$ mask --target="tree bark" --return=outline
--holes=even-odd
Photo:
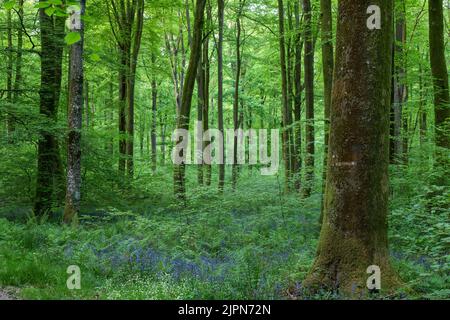
[[[152,87],[152,112],[151,135],[151,143],[152,165],[152,171],[155,172],[157,167],[157,131],[156,133],[157,127],[157,99],[158,93],[157,84],[155,76],[153,76],[151,85]],[[152,62],[154,66],[156,57],[153,53],[152,58]]]
[[[70,50],[69,97],[68,130],[68,147],[67,170],[66,199],[63,221],[67,224],[71,223],[75,221],[80,211],[81,189],[81,140],[82,118],[83,94],[83,76],[84,78],[83,68],[84,22],[81,20],[80,29],[72,29],[71,32],[79,32],[81,36],[81,40],[76,43],[71,45]],[[86,0],[80,0],[81,17],[85,11]]]
[[[194,27],[190,59],[186,75],[182,98],[181,108],[179,116],[177,120],[177,129],[189,130],[189,123],[192,99],[201,52],[202,32],[204,20],[204,11],[206,0],[197,0],[196,3]],[[179,199],[184,200],[186,199],[185,178],[185,163],[174,164],[174,188],[175,194]],[[181,143],[181,139],[176,143]]]
[[[223,45],[224,23],[224,9],[225,7],[224,0],[218,0],[218,8],[219,30],[219,37],[217,46],[218,72],[218,128],[222,135],[224,134],[223,104]],[[219,192],[223,192],[225,180],[224,149],[224,142],[221,147],[222,152],[219,167]]]
[[[134,172],[134,111],[135,89],[135,81],[138,55],[140,50],[143,27],[144,13],[144,4],[145,0],[136,0],[125,7],[123,2],[116,0],[108,0],[108,14],[110,25],[118,47],[120,54],[119,87],[119,131],[120,135],[119,146],[120,153],[119,162],[119,172],[124,175],[126,170],[129,178],[133,178]]]
[[[397,278],[389,263],[387,224],[389,189],[388,167],[389,163],[389,124],[392,35],[391,31],[393,6],[391,0],[383,0],[376,2],[381,10],[381,30],[369,30],[366,25],[366,9],[373,4],[370,0],[352,1],[340,0],[337,32],[336,61],[332,98],[329,155],[324,217],[317,255],[311,271],[304,283],[305,287],[314,291],[323,288],[337,290],[341,294],[357,297],[368,294],[366,283],[369,276],[366,271],[369,266],[376,265],[381,268],[381,282],[383,292],[387,292],[398,284]]]
[[[302,83],[302,60],[303,44],[301,26],[300,8],[299,1],[295,1],[294,6],[296,36],[295,37],[295,46],[294,85],[295,89],[294,104],[295,134],[295,147],[296,153],[295,170],[294,174],[296,175],[296,189],[300,191],[301,185],[302,150],[302,132],[301,119],[302,97],[303,88]]]
[[[333,45],[332,13],[331,0],[321,0],[321,24],[322,46],[322,59],[323,67],[324,89],[324,146],[322,188],[322,194],[325,194],[325,184],[327,176],[328,149],[329,139],[330,111],[331,107],[332,87],[334,66]],[[321,214],[320,221],[322,221],[324,207],[322,198]]]
[[[314,176],[315,154],[315,135],[314,112],[314,41],[312,31],[312,19],[311,0],[303,0],[303,8],[305,19],[305,56],[304,60],[305,76],[306,111],[306,155],[305,168],[306,182],[303,191],[305,197],[309,197],[311,193]]]
[[[283,0],[278,0],[278,11],[279,33],[279,48],[280,56],[282,100],[282,117],[283,127],[282,140],[283,144],[282,148],[283,152],[283,157],[285,169],[285,187],[284,185],[285,192],[288,192],[290,188],[290,181],[292,176],[291,167],[290,139],[289,128],[291,115],[289,112],[289,106],[287,68],[286,62],[285,25],[284,21],[285,17]]]
[[[239,108],[240,96],[239,92],[240,88],[241,68],[242,63],[241,56],[241,17],[240,17],[242,10],[242,1],[240,0],[236,20],[236,62],[235,85],[234,90],[233,113],[233,119],[235,135],[233,140],[234,144],[232,175],[232,187],[234,191],[237,185],[238,173],[238,137],[236,134],[239,127]]]
[[[7,66],[6,70],[7,86],[7,94],[6,99],[9,106],[7,107],[11,110],[13,106],[13,65],[14,67],[13,58],[13,42],[12,29],[13,31],[12,24],[12,16],[11,9],[7,9]],[[11,136],[15,129],[14,121],[14,117],[12,114],[8,114],[7,119],[7,127],[8,139],[10,142],[12,141]]]
[[[61,88],[62,66],[62,57],[64,42],[64,25],[65,19],[60,17],[49,16],[45,13],[45,9],[40,8],[39,11],[39,16],[41,31],[41,76],[40,99],[40,113],[46,120],[45,128],[41,129],[38,145],[37,163],[37,178],[34,208],[34,215],[39,216],[50,213],[55,200],[60,200],[64,190],[63,186],[64,182],[61,158],[59,152],[59,145],[55,130]]]
[[[431,69],[433,78],[434,92],[434,100],[436,136],[436,147],[445,149],[445,153],[450,147],[450,140],[448,136],[448,126],[450,115],[450,104],[449,91],[448,74],[445,53],[444,31],[443,4],[443,0],[429,0],[429,32]],[[443,164],[448,163],[448,155],[437,155],[437,162]]]

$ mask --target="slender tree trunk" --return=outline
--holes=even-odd
[[[20,22],[17,31],[17,51],[16,62],[15,77],[14,86],[13,103],[16,104],[19,102],[23,79],[22,78],[22,70],[23,58],[22,60],[23,55],[22,50],[23,52],[23,31]],[[18,12],[19,20],[23,22],[24,16],[24,11],[23,7],[24,3],[24,0],[19,0],[18,5],[19,5]]]
[[[389,124],[392,35],[391,29],[393,8],[391,0],[383,0],[376,2],[381,10],[381,30],[368,30],[366,23],[367,15],[363,14],[372,3],[368,0],[354,1],[340,0],[337,33],[336,60],[331,111],[330,143],[324,218],[316,260],[304,285],[312,290],[329,289],[338,290],[340,294],[357,297],[368,294],[366,283],[369,276],[366,272],[369,266],[375,265],[381,268],[381,276],[382,292],[388,292],[398,284],[396,276],[389,263],[387,224],[389,185],[388,169],[389,161]]]
[[[444,31],[443,4],[443,0],[429,0],[429,30],[430,52],[431,69],[433,78],[434,90],[434,100],[436,136],[436,147],[445,149],[442,151],[446,153],[450,147],[450,140],[448,134],[448,129],[450,114],[450,106],[449,89],[448,74],[445,53]],[[438,153],[437,160],[438,164],[444,165],[448,163],[448,154],[443,154],[441,157]]]
[[[311,0],[303,0],[303,7],[305,19],[305,56],[304,60],[305,76],[306,111],[306,157],[305,166],[306,182],[303,190],[305,197],[309,197],[311,193],[314,177],[315,153],[315,135],[314,112],[314,41],[312,31],[312,21]]]
[[[198,64],[197,79],[197,128],[197,132],[196,157],[198,165],[197,166],[197,179],[199,185],[203,185],[204,181],[203,160],[203,112],[205,100],[204,88],[205,77],[202,60],[200,57],[200,63]],[[202,53],[199,55],[202,57]],[[202,48],[199,49],[202,50]]]
[[[70,46],[70,60],[69,91],[68,136],[67,180],[66,189],[66,198],[64,214],[64,223],[71,223],[76,219],[80,211],[81,189],[81,140],[82,118],[83,94],[83,52],[84,30],[84,22],[81,21],[80,29],[75,28],[71,28],[71,32],[79,32],[81,36],[81,40]],[[85,0],[80,0],[81,15],[83,16],[85,11]]]
[[[423,67],[421,62],[419,65],[419,119],[420,125],[419,129],[420,141],[420,145],[422,148],[425,142],[426,142],[427,136],[427,113],[425,109],[426,101],[424,93],[423,74]]]
[[[203,114],[202,118],[203,124],[203,132],[206,133],[209,129],[209,122],[210,96],[209,92],[210,88],[210,72],[209,49],[209,36],[204,40],[203,49],[203,70],[205,74],[204,77],[204,95]],[[210,164],[205,164],[205,184],[210,187],[211,184],[212,168]],[[212,5],[208,4],[207,17],[207,31],[211,28],[212,17],[211,6]],[[203,147],[203,151],[209,144],[209,142],[205,141]]]
[[[321,0],[321,21],[322,43],[322,56],[323,66],[324,88],[324,158],[322,188],[322,194],[325,194],[325,188],[327,168],[328,156],[329,132],[332,88],[334,66],[333,45],[332,12],[331,0]],[[324,207],[322,198],[321,216],[319,221],[322,221]]]
[[[217,46],[218,72],[218,124],[219,130],[223,137],[224,131],[223,106],[223,45],[224,23],[224,0],[218,0],[218,7],[219,29],[219,37]],[[221,147],[221,162],[219,165],[219,192],[223,192],[225,180],[225,169],[224,146],[224,142]]]
[[[234,141],[233,163],[232,172],[232,187],[235,191],[237,185],[238,175],[238,135],[236,134],[239,127],[239,101],[240,97],[239,93],[240,87],[241,67],[242,63],[241,56],[241,17],[242,3],[243,2],[239,1],[239,7],[236,19],[236,67],[235,82],[234,93],[233,112],[234,132],[235,130]]]
[[[123,1],[115,0],[107,0],[110,25],[116,40],[120,53],[119,92],[119,131],[120,135],[119,148],[120,152],[119,165],[119,172],[124,175],[126,170],[129,178],[133,179],[134,171],[134,111],[135,89],[135,82],[137,63],[141,42],[143,28],[144,12],[144,6],[145,0],[134,0],[125,7]]]
[[[12,16],[11,9],[8,9],[7,12],[7,66],[6,70],[7,86],[7,94],[6,99],[9,106],[8,107],[11,111],[13,104],[13,65],[14,67],[13,58],[13,42],[12,29],[13,31],[12,24]],[[8,114],[7,119],[7,125],[8,139],[10,142],[12,141],[11,136],[15,129],[14,121],[14,117],[12,114]]]
[[[125,137],[126,133],[126,90],[127,86],[126,79],[126,71],[127,59],[128,61],[126,50],[121,48],[120,51],[120,59],[119,82],[119,167],[119,174],[123,176],[125,175],[126,163],[126,141]]]
[[[294,7],[296,36],[295,37],[295,50],[294,83],[295,91],[294,104],[295,130],[295,134],[296,166],[294,174],[296,175],[296,189],[300,192],[301,184],[302,151],[302,132],[301,119],[302,97],[302,60],[303,44],[301,27],[300,8],[299,1],[294,1]]]
[[[153,75],[152,84],[152,115],[151,132],[151,136],[152,168],[153,172],[155,172],[157,167],[157,131],[156,133],[157,127],[157,87],[156,79]],[[156,56],[152,55],[152,63],[155,64],[155,57]]]
[[[283,0],[278,0],[278,9],[279,31],[280,63],[281,71],[282,93],[282,107],[283,129],[282,137],[283,143],[283,155],[285,170],[285,192],[288,192],[290,188],[289,188],[291,176],[290,155],[289,130],[289,121],[290,115],[288,111],[289,109],[288,84],[287,74],[286,57],[285,30],[284,21],[285,17]]]
[[[204,11],[206,0],[197,0],[196,2],[195,17],[191,54],[183,90],[181,109],[180,114],[177,120],[177,129],[185,130],[189,130],[189,123],[192,99],[201,52],[202,33],[204,20]],[[185,163],[174,164],[174,188],[175,194],[179,199],[184,200],[186,199],[185,190]],[[176,143],[181,143],[181,139]]]
[[[393,153],[391,157],[392,162],[398,164],[403,162],[406,150],[404,150],[403,137],[407,132],[402,133],[402,129],[407,125],[406,119],[404,116],[404,107],[406,99],[405,67],[404,47],[406,43],[406,26],[404,1],[400,1],[399,6],[400,12],[396,13],[395,31],[393,59],[392,97],[393,99],[392,104],[393,120],[391,132],[393,132],[391,149]]]

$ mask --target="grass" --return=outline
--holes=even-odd
[[[262,181],[260,177],[248,175],[240,184],[236,192],[226,192],[222,198],[208,188],[195,189],[190,195],[186,207],[177,205],[171,199],[164,188],[155,188],[152,197],[144,197],[131,201],[129,207],[120,209],[109,207],[82,216],[78,228],[63,227],[52,221],[38,224],[29,219],[26,223],[0,218],[0,287],[12,286],[19,288],[21,297],[28,299],[287,299],[289,290],[298,290],[314,259],[320,227],[318,221],[321,196],[317,194],[304,201],[295,195],[281,195],[279,181],[275,176]],[[448,260],[444,261],[445,248],[438,252],[426,251],[423,244],[411,242],[417,228],[406,225],[425,210],[398,201],[390,217],[390,233],[393,264],[403,279],[408,296],[399,294],[396,298],[425,299],[447,298],[449,294]],[[68,277],[66,270],[71,264],[81,267],[82,290],[68,290],[66,284]],[[442,234],[437,233],[415,239],[441,246]],[[326,292],[318,296],[302,298],[315,299],[335,299],[340,297],[332,293]]]

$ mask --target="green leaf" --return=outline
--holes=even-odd
[[[49,16],[52,16],[53,14],[56,10],[54,7],[47,7],[49,8],[45,9],[45,13]]]
[[[80,33],[76,32],[71,32],[67,34],[64,39],[67,45],[71,45],[81,40],[81,36]]]
[[[4,3],[4,7],[6,10],[10,10],[13,9],[15,2],[16,1],[8,1]]]

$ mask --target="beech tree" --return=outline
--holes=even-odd
[[[62,199],[64,190],[64,181],[62,163],[60,155],[58,136],[55,133],[55,128],[57,117],[61,89],[62,67],[62,58],[64,43],[64,33],[65,18],[60,16],[52,15],[48,15],[45,11],[47,3],[43,0],[39,1],[43,3],[43,7],[39,9],[39,18],[41,33],[41,77],[40,100],[40,113],[48,122],[46,127],[41,129],[41,137],[38,144],[37,167],[37,178],[34,211],[35,215],[40,216],[50,212],[54,201]]]
[[[80,40],[70,46],[69,89],[68,122],[69,131],[68,136],[67,174],[66,194],[66,198],[64,214],[64,223],[71,223],[77,216],[80,210],[81,188],[81,139],[82,119],[83,97],[83,80],[84,76],[83,72],[84,32],[84,23],[77,15],[76,11],[71,17],[73,19],[80,19],[79,27],[76,22],[71,24],[71,32],[78,32],[80,35]],[[80,0],[80,16],[84,16],[86,0]]]
[[[450,140],[448,136],[448,127],[450,115],[450,106],[449,89],[448,74],[445,53],[444,31],[443,0],[428,0],[429,10],[429,31],[430,53],[431,68],[432,72],[434,89],[434,106],[436,133],[436,144],[439,148],[450,149]],[[438,162],[448,163],[448,157],[444,156],[438,156]]]
[[[323,224],[316,258],[309,275],[305,281],[305,286],[312,289],[323,287],[337,290],[344,294],[357,294],[366,292],[367,268],[373,265],[380,266],[382,290],[389,290],[398,283],[395,274],[390,265],[389,258],[387,234],[387,221],[389,190],[388,166],[389,162],[389,125],[392,34],[390,27],[392,23],[393,9],[392,1],[386,0],[376,1],[381,11],[381,29],[369,29],[367,22],[369,16],[365,14],[373,2],[367,0],[361,1],[340,1],[339,2],[339,13],[337,30],[336,61],[331,110],[330,144]]]

